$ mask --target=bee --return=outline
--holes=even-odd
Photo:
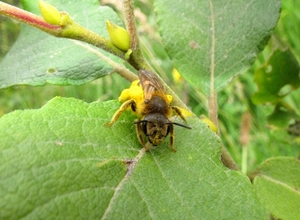
[[[148,150],[144,136],[146,137],[151,144],[155,146],[159,144],[170,134],[170,149],[175,152],[177,151],[173,148],[174,142],[174,125],[180,126],[184,128],[191,129],[191,127],[171,121],[171,117],[173,112],[180,116],[184,122],[186,122],[185,118],[180,108],[175,106],[171,106],[172,96],[166,94],[165,89],[157,75],[147,70],[139,70],[138,74],[139,80],[133,81],[130,88],[123,90],[119,98],[119,101],[124,102],[121,106],[115,113],[112,118],[110,123],[106,124],[109,126],[113,125],[115,122],[126,109],[130,109],[141,117],[133,123],[136,125],[136,130],[139,141],[144,148]]]

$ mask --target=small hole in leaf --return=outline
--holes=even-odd
[[[47,70],[48,75],[49,74],[53,74],[57,72],[57,69],[55,68],[51,68]]]

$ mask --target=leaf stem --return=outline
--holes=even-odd
[[[231,156],[227,149],[223,146],[222,147],[221,160],[224,165],[225,166],[230,169],[235,170],[239,170],[239,168],[236,163]]]
[[[213,91],[212,90],[214,89],[210,88],[211,90],[209,98],[208,99],[209,118],[218,128],[218,120],[217,99],[217,94]]]
[[[90,46],[79,41],[75,41],[74,39],[74,43],[90,51],[113,67],[114,67],[114,71],[126,79],[131,82],[138,79],[137,75],[132,72],[125,67],[125,66],[114,61],[107,56],[104,55],[100,52],[94,48]]]
[[[217,94],[213,91],[211,91],[208,101],[209,111],[209,118],[218,128],[218,121],[217,102]],[[226,149],[224,145],[222,145],[222,150],[221,159],[223,164],[227,167],[233,170],[237,170],[239,169],[233,158],[231,156],[227,149]],[[219,133],[218,131],[218,136],[221,136],[220,131]],[[219,131],[219,129],[217,130]]]

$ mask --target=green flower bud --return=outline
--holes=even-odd
[[[120,49],[124,51],[127,51],[130,47],[130,38],[128,32],[123,28],[118,26],[118,25],[111,23],[108,19],[106,22],[106,27],[111,41],[113,45]]]
[[[59,25],[60,19],[61,19],[61,15],[59,11],[53,6],[48,3],[47,3],[43,1],[39,1],[39,5],[40,11],[45,21],[51,24],[55,25]]]

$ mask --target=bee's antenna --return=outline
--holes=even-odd
[[[192,128],[186,125],[174,122],[171,122],[166,124],[172,124],[183,127],[188,129],[192,129]]]
[[[171,124],[183,127],[188,129],[192,129],[192,128],[186,125],[174,122],[169,122],[164,124]],[[135,121],[134,124],[137,124],[145,122],[149,123],[153,123],[153,122],[146,120],[138,120],[140,121]]]

